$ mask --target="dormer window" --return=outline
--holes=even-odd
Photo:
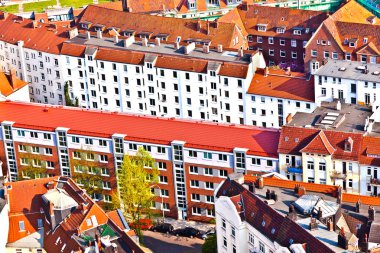
[[[258,24],[257,26],[257,30],[262,32],[266,32],[267,28],[267,24]]]
[[[345,140],[344,147],[344,151],[347,152],[352,152],[353,142],[352,138],[350,136],[349,138]]]
[[[363,40],[363,43],[366,44],[368,43],[368,38],[365,37]]]
[[[310,31],[310,29],[308,28],[306,28],[305,32],[307,35]]]
[[[276,33],[282,34],[285,33],[286,28],[284,27],[277,27],[276,29]]]
[[[302,33],[302,28],[294,28],[293,30],[293,34],[296,35],[301,35]]]
[[[348,43],[348,39],[346,37],[344,40],[344,45],[347,45]]]
[[[347,42],[349,42],[349,47],[351,47],[355,48],[357,43],[357,39],[351,39]]]
[[[196,0],[188,0],[188,8],[191,10],[196,9]]]

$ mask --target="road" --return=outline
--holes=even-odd
[[[200,253],[202,245],[204,242],[203,240],[196,238],[177,237],[173,235],[161,234],[163,233],[148,231],[144,231],[144,245],[155,253],[160,253],[164,252],[171,253]]]

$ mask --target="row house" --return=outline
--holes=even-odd
[[[305,46],[319,26],[327,17],[325,12],[263,6],[256,5],[242,4],[225,15],[218,20],[219,22],[236,23],[247,33],[248,47],[251,50],[258,50],[262,51],[269,66],[274,65],[278,65],[284,68],[289,67],[294,71],[303,71],[304,68]]]
[[[375,17],[372,13],[355,1],[349,1],[325,20],[318,29],[306,45],[305,64],[305,68],[307,72],[315,73],[317,69],[327,61],[332,60],[356,61],[365,64],[367,63],[376,64],[380,63],[380,42],[377,34],[380,33],[379,19]]]
[[[380,182],[378,173],[380,173],[380,153],[378,149],[380,141],[380,139],[372,136],[365,136],[363,138],[361,151],[359,159],[360,167],[360,190],[361,188],[360,194],[362,195],[379,196],[380,192]]]
[[[152,190],[158,197],[152,207],[158,210],[164,210],[166,215],[180,219],[209,220],[214,217],[213,205],[214,201],[213,192],[229,173],[236,172],[248,174],[259,174],[277,171],[278,161],[276,151],[280,131],[246,126],[237,126],[143,116],[52,106],[11,102],[0,102],[1,118],[0,155],[5,173],[13,182],[23,176],[23,170],[30,159],[33,167],[46,169],[46,173],[50,176],[62,175],[75,178],[75,174],[80,173],[96,174],[102,181],[102,192],[91,196],[102,203],[112,202],[112,194],[117,188],[117,169],[121,164],[124,155],[132,155],[142,146],[155,160],[160,173],[159,182]]]
[[[206,18],[209,20],[215,19],[226,13],[233,8],[242,3],[242,0],[188,0],[184,1],[176,0],[159,0],[152,2],[148,4],[141,0],[139,1],[124,0],[118,3],[106,4],[102,5],[107,8],[111,8],[128,12],[139,13],[146,13],[168,17],[185,18]],[[252,0],[249,2],[253,2]]]
[[[333,101],[334,99],[338,99],[345,103],[368,105],[377,104],[380,93],[380,64],[376,64],[356,62],[351,62],[343,60],[330,60],[320,67],[314,74],[315,90],[315,100],[317,104],[319,104],[324,101]]]

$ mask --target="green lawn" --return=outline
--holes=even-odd
[[[38,12],[43,12],[47,7],[56,5],[56,0],[49,0],[47,1],[36,2],[23,4],[24,13],[25,12],[29,12],[33,11]],[[71,7],[78,8],[82,7],[86,5],[93,4],[93,0],[60,0],[60,3],[62,7]],[[18,11],[18,5],[9,5],[11,6],[1,7],[0,6],[0,10],[13,13],[17,13]],[[109,2],[111,0],[98,0],[100,4],[101,3],[105,2]]]

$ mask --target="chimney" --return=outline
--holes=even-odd
[[[311,231],[319,229],[318,228],[318,226],[317,219],[312,217],[311,215],[310,218],[309,228]]]
[[[210,33],[210,24],[208,20],[207,21],[207,35],[211,34]]]
[[[147,47],[148,45],[148,39],[144,37],[143,39],[142,37],[142,46]]]
[[[271,195],[271,199],[275,201],[279,200],[278,199],[278,197],[274,190],[272,190]]]
[[[74,37],[78,36],[78,29],[76,28],[72,28],[74,29],[69,30],[69,39],[73,39]]]
[[[347,250],[348,248],[348,240],[345,234],[344,227],[342,227],[338,236],[338,245],[342,248]]]
[[[264,72],[264,77],[267,77],[269,73],[269,68],[267,67],[265,67]]]
[[[243,1],[241,7],[242,10],[244,11],[248,11],[248,5],[247,1]]]
[[[123,11],[128,12],[130,10],[128,2],[130,0],[122,0],[122,5]]]
[[[300,196],[302,196],[306,194],[306,190],[305,187],[299,187],[298,194]]]
[[[369,206],[368,213],[368,217],[369,221],[374,221],[375,219],[375,210],[373,206]]]
[[[203,53],[204,53],[208,54],[209,52],[209,46],[208,45],[204,45],[203,48]]]
[[[216,28],[217,29],[219,25],[218,21],[216,19],[214,22],[214,28]]]
[[[119,41],[118,35],[114,35],[113,39],[114,37],[114,43],[116,43],[116,45]]]
[[[179,42],[175,42],[174,45],[174,46],[177,51],[180,47],[180,46]]]
[[[160,46],[160,38],[155,38],[155,44],[156,46]]]
[[[361,204],[359,199],[356,203],[355,210],[356,213],[360,213],[360,210]]]
[[[343,187],[339,186],[337,192],[337,202],[340,206],[342,203],[342,188]]]
[[[291,71],[290,67],[287,67],[286,70],[285,74],[290,76],[291,75]]]
[[[200,32],[201,30],[201,21],[198,17],[197,24],[197,32]]]
[[[266,198],[267,200],[271,199],[271,193],[269,189],[267,189],[266,192]]]
[[[327,222],[327,230],[332,231],[334,231],[334,225],[331,218],[329,218]]]
[[[255,186],[254,182],[252,182],[248,184],[248,189],[251,193],[255,194]]]
[[[188,55],[195,49],[195,44],[196,43],[192,42],[186,46],[185,49],[185,54]]]
[[[367,129],[366,131],[369,133],[371,133],[373,128],[374,123],[375,123],[373,119],[369,119]]]
[[[32,25],[34,29],[37,28],[38,28],[38,21],[34,20],[32,21]]]
[[[243,57],[244,56],[244,52],[243,49],[239,49],[238,51],[238,55],[239,57]]]
[[[16,74],[16,70],[13,68],[12,67],[9,71],[9,81],[12,87],[15,88],[14,85],[17,81],[18,79]]]
[[[85,213],[86,213],[86,212],[88,209],[89,203],[88,202],[84,202],[81,204],[81,208],[83,211],[81,212]]]
[[[323,215],[321,208],[320,206],[317,213],[317,216],[318,220],[322,220],[321,219]]]
[[[86,33],[87,40],[91,39],[91,34],[88,30]]]
[[[97,31],[97,38],[102,39],[102,31]]]
[[[297,214],[293,205],[290,205],[289,208],[289,212],[287,216],[288,218],[294,221],[297,221]]]
[[[263,189],[264,187],[264,181],[262,177],[260,177],[256,180],[258,180],[258,187],[259,189]]]
[[[337,111],[341,111],[341,104],[340,100],[338,100],[336,105],[336,109]]]
[[[124,47],[126,48],[133,44],[135,42],[135,38],[133,35],[131,36],[126,39],[125,39],[124,43]]]
[[[218,43],[217,50],[218,53],[222,53],[223,51],[223,45],[219,44]]]

